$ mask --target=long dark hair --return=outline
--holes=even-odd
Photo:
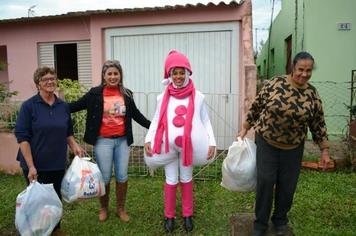
[[[122,67],[119,61],[117,60],[108,60],[106,61],[105,61],[102,67],[102,76],[101,85],[105,85],[106,83],[104,79],[104,76],[107,70],[112,67],[116,68],[119,71],[121,79],[118,85],[120,91],[122,95],[126,95],[130,97],[132,97],[132,93],[130,93],[128,89],[124,87],[123,82],[123,77],[124,79]]]

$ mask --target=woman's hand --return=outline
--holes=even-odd
[[[208,155],[207,159],[209,160],[214,157],[215,152],[216,148],[216,146],[209,146],[208,153]]]
[[[240,132],[236,135],[236,139],[239,137],[241,137],[241,139],[245,139],[244,138],[246,135],[248,131],[246,128],[242,128]]]
[[[144,144],[144,147],[146,155],[150,157],[153,155],[152,152],[151,146],[151,142],[148,142]]]
[[[28,167],[28,171],[29,170],[27,178],[28,178],[29,182],[32,182],[33,180],[37,180],[37,175],[38,177],[37,171],[34,164],[33,159],[31,152],[31,147],[29,142],[27,141],[22,141],[20,144],[20,149],[22,153]]]
[[[74,144],[72,148],[71,148],[73,152],[76,156],[83,157],[84,155],[84,151],[80,145],[76,143],[75,146]]]
[[[37,172],[37,171],[35,167],[33,166],[29,168],[28,177],[30,183],[34,180],[38,181],[37,180],[37,175],[38,177]]]
[[[321,163],[323,167],[324,172],[327,169],[328,165],[328,164],[330,161],[329,149],[326,148],[326,149],[321,150],[320,164]]]
[[[67,142],[70,148],[73,152],[76,155],[80,157],[84,156],[84,151],[81,147],[76,141],[74,137],[75,136],[70,136],[68,137],[67,138]]]

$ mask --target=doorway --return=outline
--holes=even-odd
[[[286,61],[285,68],[286,74],[290,74],[292,70],[292,63],[291,59],[292,51],[292,35],[291,35],[285,39],[286,51]]]
[[[73,80],[78,80],[78,70],[77,49],[77,44],[75,43],[72,43],[68,44],[55,44],[54,47],[55,67],[57,72],[57,76],[60,80],[65,78]]]

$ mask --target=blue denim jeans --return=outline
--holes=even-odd
[[[109,184],[112,174],[112,168],[114,163],[115,174],[116,182],[126,182],[128,178],[128,173],[129,150],[130,150],[125,136],[123,137],[113,138],[109,138],[99,137],[94,147],[95,157],[96,155],[96,161],[101,172],[103,176],[105,184]]]

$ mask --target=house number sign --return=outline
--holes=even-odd
[[[337,25],[337,29],[340,30],[351,30],[351,23],[338,23]]]

